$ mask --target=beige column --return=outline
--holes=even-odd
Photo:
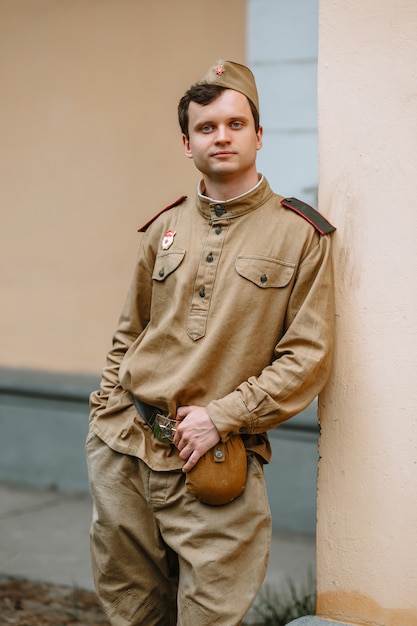
[[[318,491],[317,566],[318,601],[317,616],[307,623],[339,623],[386,626],[417,626],[417,3],[413,0],[321,0],[320,7],[319,96],[320,207],[337,226],[334,243],[337,312],[337,331],[334,373],[320,401],[321,434]]]

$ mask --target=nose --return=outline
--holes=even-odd
[[[228,127],[225,125],[219,125],[217,129],[216,138],[215,137],[216,143],[222,143],[220,144],[228,143],[230,142],[230,138],[229,131]]]

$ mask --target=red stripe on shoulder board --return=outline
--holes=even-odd
[[[315,209],[309,205],[295,198],[284,198],[281,202],[282,205],[294,211],[305,219],[322,235],[329,234],[337,229],[322,215]]]
[[[154,216],[146,223],[140,228],[139,227],[138,232],[145,232],[150,225],[162,214],[170,209],[175,207],[179,205],[187,199],[187,196],[182,196],[179,198],[174,202],[163,209],[158,213]]]

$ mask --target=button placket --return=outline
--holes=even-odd
[[[227,223],[223,220],[222,225],[213,223],[216,218],[213,215],[208,234],[201,253],[200,260],[195,283],[194,291],[187,328],[188,335],[195,340],[204,337],[210,305],[215,282],[216,275],[225,236]],[[216,208],[212,211],[216,214]],[[220,232],[217,231],[220,225]]]

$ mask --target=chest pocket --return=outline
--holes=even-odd
[[[185,255],[186,250],[174,250],[172,251],[159,253],[156,258],[152,276],[152,279],[159,282],[163,281],[178,268],[182,261]]]
[[[267,257],[255,256],[240,256],[236,258],[235,266],[236,270],[239,275],[263,289],[270,288],[282,288],[287,286],[292,279],[295,271],[295,264],[288,263]]]

